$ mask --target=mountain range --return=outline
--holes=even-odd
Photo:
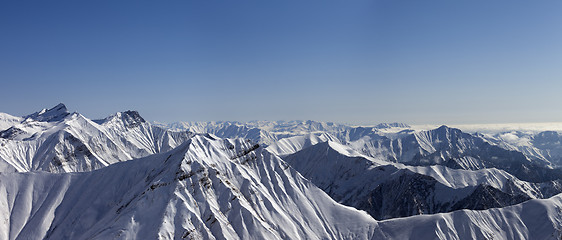
[[[92,120],[76,112],[70,113],[63,103],[19,118],[0,112],[0,210],[4,219],[0,223],[0,239],[412,239],[560,239],[562,235],[562,173],[560,169],[562,152],[561,135],[558,131],[503,131],[480,133],[444,126],[431,129],[421,129],[402,123],[383,123],[371,126],[353,126],[344,124],[310,121],[182,122],[167,124],[146,122],[137,111],[118,112],[103,119]]]
[[[22,172],[37,171],[60,172],[79,172],[95,170],[117,162],[129,160],[171,150],[190,138],[194,133],[172,131],[159,127],[147,122],[135,111],[120,112],[99,120],[91,120],[78,113],[70,113],[62,103],[52,108],[45,109],[21,118],[14,117],[4,114],[0,121],[5,129],[0,132],[0,172]]]

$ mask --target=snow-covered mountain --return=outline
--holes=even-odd
[[[50,109],[44,109],[38,112],[25,116],[24,115],[24,119],[29,119],[41,122],[55,122],[63,120],[64,118],[70,114],[67,109],[65,105],[61,103],[59,103],[59,104]]]
[[[472,209],[479,210],[516,204],[534,198],[546,198],[562,192],[562,185],[560,181],[540,183],[540,184],[524,182],[501,170],[493,169],[486,169],[477,171],[453,169],[443,166],[423,166],[415,167],[392,163],[371,158],[362,155],[349,147],[336,142],[328,141],[311,146],[293,154],[283,157],[285,161],[327,193],[338,202],[366,211],[377,219],[384,219],[442,212],[448,212],[461,209]]]
[[[449,213],[398,218],[377,222],[364,213],[338,204],[276,156],[246,141],[216,139],[212,136],[198,135],[171,151],[136,160],[119,163],[92,172],[55,174],[49,173],[7,173],[0,175],[0,210],[4,219],[0,225],[3,239],[116,239],[310,239],[406,239],[413,238],[436,239],[473,239],[484,238],[509,239],[559,239],[562,220],[562,195],[545,200],[532,200],[515,206],[477,211],[463,210]]]
[[[488,141],[506,149],[519,151],[529,158],[537,162],[541,162],[556,167],[562,167],[562,133],[555,131],[542,131],[538,132],[528,131],[510,131],[506,132],[501,132],[490,134],[479,134],[480,136]]]
[[[555,240],[562,239],[562,193],[549,199],[531,200],[517,205],[501,208],[494,208],[482,211],[466,210],[461,210],[448,213],[424,215],[386,220],[378,223],[380,234],[378,239],[480,239],[534,239]]]
[[[16,124],[21,122],[23,119],[20,117],[13,116],[6,113],[0,113],[0,131],[6,130],[7,129]]]
[[[70,113],[62,103],[50,109],[46,109],[21,118],[10,118],[22,120],[18,122],[12,120],[9,128],[0,132],[0,172],[24,172],[28,171],[73,172],[88,171],[100,168],[118,162],[146,156],[156,153],[170,150],[189,139],[193,134],[189,132],[176,132],[155,126],[147,122],[135,111],[129,111],[117,113],[105,119],[93,121],[78,113]]]
[[[492,143],[481,137],[463,132],[458,129],[442,126],[436,129],[425,131],[416,131],[400,135],[393,138],[378,135],[363,138],[349,144],[354,148],[369,156],[412,165],[444,165],[452,168],[472,170],[491,168],[496,168],[504,170],[523,180],[537,182],[547,181],[562,178],[562,171],[558,169],[553,169],[543,162],[533,161],[519,151],[507,149]]]
[[[556,135],[560,136],[562,132],[562,122],[555,122],[551,123],[530,123],[508,124],[480,124],[458,125],[453,125],[453,127],[458,128],[465,132],[484,138],[490,142],[506,149],[520,151],[526,156],[534,161],[541,162],[556,167],[562,167],[562,155],[561,151],[562,145],[556,139]],[[421,125],[412,127],[419,130],[424,130],[433,129],[435,126],[426,126]],[[545,137],[551,138],[547,141]]]
[[[265,145],[273,143],[277,141],[277,137],[273,135],[269,132],[263,129],[256,127],[256,124],[244,124],[237,122],[223,121],[225,122],[179,122],[166,125],[164,124],[156,124],[156,125],[178,131],[187,131],[197,133],[209,133],[222,138],[241,138],[250,139],[255,142]]]
[[[461,130],[445,126],[423,129],[400,123],[385,123],[369,126],[357,126],[313,121],[181,122],[167,125],[147,123],[136,111],[119,112],[103,119],[91,120],[78,113],[70,113],[63,104],[20,117],[0,113],[0,212],[4,220],[0,222],[0,239],[408,239],[560,239],[562,235],[562,171],[556,168],[562,161],[562,134],[555,129],[532,130],[508,129],[482,132]]]
[[[135,160],[118,163],[93,172],[56,174],[48,173],[9,173],[0,175],[0,211],[4,220],[0,222],[0,238],[5,239],[372,239],[377,225],[376,221],[363,212],[338,204],[276,156],[245,140],[229,140],[217,139],[210,135],[197,135],[171,151]]]
[[[180,130],[185,130],[197,133],[210,133],[222,138],[233,138],[240,137],[250,139],[265,146],[275,143],[284,138],[313,134],[331,134],[339,138],[345,138],[353,127],[348,126],[343,124],[339,124],[330,122],[320,122],[308,120],[309,121],[265,121],[237,122],[233,121],[213,122],[178,122],[170,124],[157,124],[171,129]],[[395,125],[408,126],[404,124],[392,123],[385,125],[380,125],[379,128],[389,128]],[[369,130],[376,129],[370,126]]]
[[[337,138],[329,134],[324,133],[319,135],[315,134],[310,134],[299,136],[290,137],[281,139],[273,144],[267,147],[267,150],[279,156],[285,156],[299,151],[305,148],[315,145],[319,143],[331,141],[334,142],[340,142]]]
[[[438,132],[452,132],[453,139],[440,139],[446,144],[448,140],[455,140],[455,134],[459,129],[449,127],[415,126],[413,127],[403,123],[381,123],[371,127],[345,125],[327,122],[305,121],[262,121],[240,122],[226,121],[224,122],[178,122],[170,124],[156,124],[160,126],[178,130],[186,130],[199,133],[212,133],[219,137],[230,138],[240,137],[250,139],[265,146],[273,145],[283,139],[297,136],[330,134],[341,142],[351,145],[357,150],[374,157],[384,156],[391,161],[411,161],[417,153],[421,156],[430,152],[441,152],[433,146],[436,143],[422,135],[443,135]],[[492,145],[499,146],[505,150],[521,152],[527,160],[535,164],[556,167],[562,166],[562,144],[556,144],[557,141],[549,141],[546,145],[540,141],[548,134],[562,136],[559,132],[548,130],[552,126],[554,130],[562,129],[559,125],[548,124],[523,126],[516,125],[458,125],[462,130],[456,139],[465,138],[468,134],[472,141],[481,141],[476,139],[482,139]],[[450,164],[460,164],[462,168],[480,168],[478,160],[463,157],[454,159]],[[429,163],[433,163],[438,159],[441,163],[449,161],[448,156],[452,153],[447,153],[442,157],[438,156],[434,159],[423,159]],[[402,145],[412,148],[410,152],[403,152]],[[415,141],[414,146],[407,146],[409,141]]]
[[[222,239],[409,239],[413,238],[434,239],[474,239],[483,238],[506,239],[560,239],[562,219],[562,194],[545,200],[533,200],[509,207],[488,209],[483,211],[462,210],[449,213],[398,218],[377,222],[364,213],[338,204],[276,156],[246,141],[217,139],[212,136],[197,135],[172,151],[134,160],[118,163],[92,172],[55,174],[42,172],[36,173],[0,173],[0,210],[4,219],[0,224],[2,239]]]
[[[436,129],[417,131],[400,128],[384,132],[371,128],[356,127],[348,129],[338,137],[331,134],[313,134],[284,138],[270,145],[268,149],[280,156],[291,154],[317,143],[329,140],[342,143],[364,155],[388,162],[396,162],[414,166],[423,166],[440,165],[458,169],[474,170],[492,168],[502,169],[519,178],[526,181],[537,182],[551,181],[562,177],[562,170],[553,168],[546,162],[532,159],[515,149],[508,149],[497,142],[493,142],[488,138],[463,132],[458,129],[442,126]]]

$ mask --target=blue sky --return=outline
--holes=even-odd
[[[159,121],[262,120],[308,119],[362,124],[395,121],[417,124],[440,124],[562,121],[562,1],[551,0],[539,1],[476,0],[470,1],[394,1],[388,0],[358,1],[227,1],[171,0],[167,1],[1,1],[0,9],[0,112],[22,115],[63,102],[71,109],[92,118],[100,118],[117,111],[138,110],[146,119]]]

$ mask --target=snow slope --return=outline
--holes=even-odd
[[[231,239],[483,239],[560,239],[562,221],[562,194],[545,200],[532,200],[514,206],[477,211],[464,210],[448,213],[398,218],[377,222],[362,212],[338,204],[276,156],[244,140],[222,140],[209,135],[198,135],[171,151],[135,160],[118,163],[92,172],[55,174],[42,172],[32,173],[0,173],[0,214],[4,220],[0,222],[0,239]]]
[[[299,151],[303,149],[322,142],[333,141],[339,142],[339,140],[329,134],[324,133],[319,135],[313,134],[307,134],[307,135],[284,138],[274,143],[267,147],[267,150],[279,156],[285,156]]]
[[[120,112],[101,120],[91,120],[77,113],[70,113],[63,104],[22,117],[0,113],[0,239],[378,239],[562,239],[562,187],[558,170],[549,168],[562,162],[562,136],[557,129],[506,129],[494,132],[470,133],[445,126],[421,130],[398,122],[366,127],[311,121],[277,121],[178,123],[165,126],[148,123],[135,111]]]
[[[371,239],[377,226],[377,222],[363,212],[338,204],[276,156],[245,140],[228,140],[218,139],[210,135],[197,135],[170,152],[157,154],[144,158],[118,163],[95,171],[83,173],[10,173],[0,174],[0,215],[3,219],[0,223],[0,239],[197,239]]]
[[[7,129],[23,120],[23,118],[14,116],[4,113],[0,113],[0,131],[6,130]]]
[[[493,134],[479,134],[485,139],[501,147],[506,149],[520,151],[529,158],[537,162],[542,162],[548,165],[560,168],[562,165],[562,133],[555,131],[544,131],[540,132],[526,131],[510,131],[508,132],[501,132]]]
[[[497,208],[481,211],[462,210],[449,213],[428,215],[422,215],[405,218],[387,220],[379,222],[381,235],[376,236],[380,239],[494,239],[534,239],[555,240],[562,239],[562,194],[547,199],[531,200],[517,205],[501,208]]]
[[[311,146],[293,154],[282,158],[338,202],[369,212],[375,219],[383,219],[441,212],[448,212],[460,209],[485,209],[493,207],[501,207],[516,204],[534,198],[544,198],[562,192],[562,187],[558,181],[538,184],[521,181],[504,171],[493,169],[488,169],[475,171],[455,169],[451,169],[443,166],[408,166],[379,160],[363,156],[349,147],[336,142],[328,141]]]
[[[118,162],[146,156],[156,153],[170,150],[190,138],[194,134],[187,132],[176,132],[152,125],[143,120],[137,112],[131,111],[115,114],[103,120],[92,121],[78,113],[69,113],[63,105],[59,104],[54,108],[38,112],[25,117],[22,121],[5,130],[0,132],[0,172],[24,172],[31,171],[70,172],[91,171]]]

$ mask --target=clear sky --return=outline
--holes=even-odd
[[[0,1],[0,112],[23,115],[64,102],[70,110],[79,112],[91,118],[101,118],[117,111],[138,110],[146,119],[164,122],[226,120],[281,120],[306,119],[352,123],[373,123],[395,121],[417,124],[440,124],[562,121],[562,1],[472,0],[410,0],[335,1],[323,0],[291,1],[198,0],[164,1],[23,1]]]

